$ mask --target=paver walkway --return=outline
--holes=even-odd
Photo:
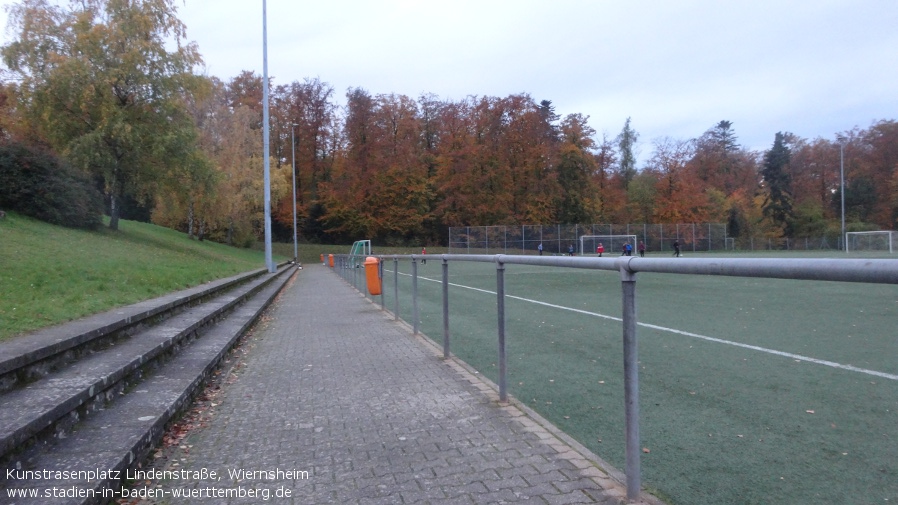
[[[191,499],[167,497],[162,503],[197,503],[394,504],[417,503],[449,504],[546,503],[623,503],[624,489],[588,460],[514,406],[499,406],[494,390],[455,362],[443,362],[439,351],[364,298],[326,267],[314,265],[302,270],[274,303],[269,321],[255,331],[255,343],[237,379],[222,392],[213,422],[189,436],[179,469],[217,474],[201,480],[163,481],[162,487],[196,493]],[[229,472],[246,471],[242,479],[233,479]]]

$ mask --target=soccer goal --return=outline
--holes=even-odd
[[[880,251],[892,253],[895,251],[895,231],[867,231],[865,232],[847,232],[845,237],[846,243],[846,252],[871,251]]]
[[[584,235],[580,237],[580,255],[597,255],[597,247],[602,244],[605,254],[621,253],[624,244],[628,242],[632,245],[634,255],[636,254],[637,244],[637,239],[636,235]]]
[[[372,254],[371,240],[360,240],[353,243],[349,256],[349,263],[351,267],[359,268],[362,263],[364,262],[366,257]]]

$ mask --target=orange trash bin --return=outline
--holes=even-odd
[[[374,257],[367,257],[364,263],[367,285],[369,293],[374,296],[380,295],[382,290],[379,268],[380,261]]]
[[[320,255],[320,260],[321,258],[322,265],[324,265],[326,264],[324,259],[324,255],[322,252]]]
[[[332,268],[334,268],[334,258],[333,254],[329,254],[328,257],[329,266]]]

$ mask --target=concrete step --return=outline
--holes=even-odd
[[[144,458],[159,441],[166,426],[189,401],[232,345],[254,321],[290,278],[295,269],[291,266],[273,274],[267,274],[226,294],[183,312],[159,325],[145,330],[103,352],[99,352],[26,387],[8,392],[0,398],[0,446],[8,448],[8,456],[2,465],[2,479],[6,479],[8,469],[13,471],[12,478],[4,483],[0,503],[45,503],[53,487],[84,490],[81,497],[68,501],[53,499],[53,503],[109,503],[110,499],[101,492],[119,484],[110,474],[93,480],[63,479],[31,479],[36,475],[16,472],[30,470],[69,470],[102,469],[120,472]],[[39,498],[9,501],[7,490],[19,488],[37,490]],[[157,359],[170,353],[168,360]]]
[[[201,301],[268,273],[264,268],[214,281],[198,286],[158,297],[40,330],[29,335],[0,343],[0,393],[29,383],[68,363],[75,361],[82,355],[104,347],[117,338],[123,338],[137,331],[143,326],[150,325]]]
[[[227,292],[216,291],[217,296],[168,318],[155,326],[144,328],[127,338],[117,340],[114,344],[84,356],[80,360],[69,363],[60,369],[21,388],[17,388],[0,395],[0,461],[16,461],[11,451],[25,447],[28,442],[43,443],[50,439],[63,437],[75,422],[114,399],[117,394],[139,379],[142,371],[152,366],[155,360],[177,351],[177,347],[194,338],[203,328],[269,283],[274,278],[269,273],[233,287]]]

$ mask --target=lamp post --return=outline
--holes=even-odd
[[[276,271],[272,258],[271,226],[270,203],[270,177],[269,140],[270,136],[269,127],[269,104],[268,81],[267,42],[267,5],[266,0],[263,0],[263,136],[264,180],[264,223],[265,245],[265,260],[267,269],[271,274]]]
[[[298,263],[297,225],[296,208],[297,193],[296,195],[296,174],[295,151],[295,127],[299,125],[295,123],[291,123],[291,148],[292,170],[293,174],[292,178],[293,186],[293,228],[294,250],[294,263]]]
[[[845,138],[839,135],[837,138],[839,142],[840,150],[840,185],[841,207],[841,240],[843,245],[843,249],[847,252],[846,224],[845,223],[845,194],[844,171],[844,146]]]

